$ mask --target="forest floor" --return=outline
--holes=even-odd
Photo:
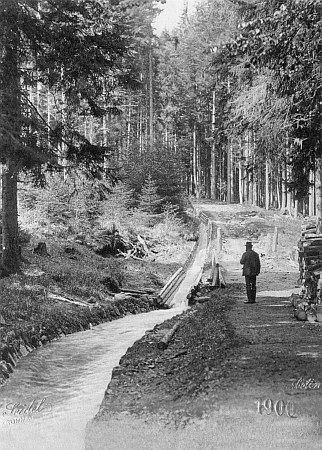
[[[179,236],[172,242],[158,243],[157,252],[142,260],[109,257],[105,258],[96,254],[93,249],[79,243],[73,238],[68,240],[54,236],[46,237],[47,255],[38,255],[33,252],[38,242],[38,236],[34,235],[29,242],[24,245],[22,253],[23,260],[21,273],[0,279],[0,386],[8,378],[19,358],[52,340],[66,334],[87,329],[99,323],[120,318],[128,314],[136,314],[160,308],[157,298],[158,293],[169,278],[185,261],[194,244]],[[150,294],[141,295],[129,294],[123,297],[118,294],[121,288],[148,290]]]
[[[298,322],[294,317],[289,297],[298,290],[298,269],[290,256],[300,236],[300,221],[272,212],[236,205],[204,204],[195,205],[209,215],[223,231],[223,250],[217,253],[217,258],[226,271],[227,288],[214,291],[204,285],[198,295],[209,300],[194,305],[184,313],[154,328],[128,350],[114,371],[99,412],[87,428],[86,449],[154,450],[181,449],[272,449],[321,449],[322,419],[322,354],[321,350],[322,330],[320,323]],[[262,270],[258,280],[258,303],[253,305],[244,304],[246,297],[239,260],[245,248],[245,240],[253,240],[254,248],[261,256]],[[179,320],[180,325],[168,347],[162,351],[157,345],[164,334]],[[279,232],[277,252],[272,251],[273,232],[277,225]],[[209,268],[206,263],[205,278]]]

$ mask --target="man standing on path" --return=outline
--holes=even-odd
[[[243,266],[243,271],[242,275],[245,276],[246,288],[247,296],[249,301],[243,302],[248,304],[255,303],[256,295],[256,278],[258,274],[259,276],[260,270],[260,260],[259,256],[256,252],[252,250],[252,243],[248,241],[246,244],[246,252],[242,256],[240,262]]]

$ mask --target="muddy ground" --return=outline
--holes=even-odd
[[[290,256],[300,234],[300,221],[272,212],[265,212],[255,208],[205,204],[198,206],[221,228],[223,236],[223,250],[216,252],[216,258],[226,270],[227,288],[213,291],[204,285],[199,295],[210,299],[191,307],[186,313],[151,330],[127,352],[114,372],[99,412],[87,429],[86,449],[188,449],[247,448],[310,449],[321,448],[322,398],[322,354],[321,350],[322,336],[321,323],[296,322],[288,297],[298,289],[298,269]],[[245,240],[253,240],[255,250],[261,255],[262,271],[258,279],[258,304],[244,305],[246,298],[239,260],[244,248]],[[158,344],[166,329],[171,328],[178,319],[181,325],[166,350],[159,349]],[[272,239],[275,226],[279,229],[279,241],[276,253],[272,248]],[[209,273],[209,256],[205,268],[204,281]]]

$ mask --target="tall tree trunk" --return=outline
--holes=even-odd
[[[295,198],[294,201],[294,217],[298,217],[299,205],[299,200]]]
[[[286,139],[286,173],[287,193],[287,208],[290,216],[292,215],[293,207],[293,195],[289,188],[289,184],[291,179],[291,169],[290,162],[289,157],[290,159],[289,139],[288,133],[287,132]]]
[[[250,154],[250,149],[249,134],[249,130],[246,130],[245,141],[245,149],[246,175],[245,173],[246,179],[246,201],[249,205],[250,199],[250,182],[251,178],[250,165],[250,159],[251,161]]]
[[[231,174],[231,201],[234,202],[236,201],[237,195],[236,189],[238,189],[237,182],[237,169],[234,164],[234,160],[232,152],[232,148],[231,150],[231,163],[232,167]]]
[[[289,189],[290,172],[290,168],[291,167],[287,166],[287,208],[290,216],[291,214],[292,216],[293,206],[293,198],[292,193]]]
[[[231,203],[232,182],[232,164],[231,145],[230,140],[228,141],[227,150],[227,203]]]
[[[150,152],[152,153],[154,145],[154,129],[153,118],[154,114],[153,107],[154,109],[153,100],[153,74],[152,53],[152,47],[150,47],[149,52],[149,144]]]
[[[320,235],[322,232],[322,158],[318,158],[316,161],[316,178],[315,182],[316,202],[316,206],[317,226],[317,231]]]
[[[207,146],[206,155],[205,165],[204,169],[205,173],[205,190],[206,198],[211,199],[211,151],[211,147]],[[205,139],[207,139],[207,133],[205,128]]]
[[[310,175],[309,182],[310,180],[309,195],[309,216],[314,216],[315,212],[315,198],[314,179],[314,172],[312,171],[310,171]]]
[[[240,159],[239,164],[239,170],[238,175],[239,173],[239,180],[238,178],[239,184],[239,203],[242,204],[243,204],[243,176],[242,163]]]
[[[218,156],[218,166],[219,170],[218,174],[219,182],[219,199],[220,201],[223,200],[223,160],[222,149],[219,149]]]
[[[141,156],[143,153],[143,117],[142,106],[140,103],[139,110],[139,155]]]
[[[194,124],[193,133],[193,179],[195,191],[196,198],[199,199],[200,195],[199,189],[198,172],[198,156],[197,139],[196,124]]]
[[[285,210],[287,205],[287,174],[286,170],[285,163],[283,163],[282,178],[282,192],[281,209],[284,210]]]
[[[280,209],[281,209],[281,198],[280,175],[280,170],[278,166],[277,171],[276,186],[277,204],[277,208]]]
[[[127,137],[126,150],[127,156],[128,158],[130,153],[131,135],[131,122],[132,118],[131,109],[131,96],[129,96],[128,101],[129,101],[127,119]]]
[[[59,162],[63,168],[63,176],[64,182],[67,178],[67,160],[66,156],[67,152],[67,148],[65,143],[63,139],[62,139],[60,143],[60,153]],[[67,119],[67,114],[66,110],[67,106],[66,98],[64,93],[62,90],[61,95],[61,120],[64,128],[65,125],[66,127]],[[86,117],[84,122],[85,132],[85,137],[88,138],[87,125],[87,120]]]
[[[17,171],[16,165],[12,159],[8,158],[2,173],[2,262],[6,269],[11,273],[19,271],[20,260],[20,256],[18,240],[18,219],[17,196]]]
[[[217,199],[216,184],[216,157],[215,136],[214,137],[215,129],[215,90],[213,90],[212,105],[212,139],[213,137],[211,152],[211,198],[215,200]]]
[[[274,173],[272,172],[271,171],[269,178],[269,206],[275,208],[275,198],[274,194],[275,182],[276,181],[274,177]]]
[[[48,126],[47,137],[47,141],[48,147],[50,144],[50,131],[52,116],[53,112],[52,111],[52,95],[50,92],[49,88],[48,87],[46,99],[47,101],[47,122]]]
[[[8,130],[4,137],[0,143],[0,154],[6,155],[2,173],[2,264],[12,273],[19,271],[20,261],[20,255],[18,241],[18,222],[17,189],[18,153],[17,142],[21,140],[20,117],[20,79],[18,59],[19,35],[14,26],[10,23],[8,31],[4,33],[5,41],[2,52],[2,72],[3,86],[0,92],[0,107],[1,113],[8,123]],[[13,17],[16,13],[14,3],[12,6]]]
[[[265,209],[268,210],[269,208],[269,198],[270,200],[269,191],[269,164],[268,160],[266,160],[265,167]]]
[[[253,172],[250,173],[249,184],[249,204],[252,205],[253,203]]]
[[[258,206],[257,189],[257,180],[255,178],[255,174],[253,174],[253,197],[252,195],[253,200],[252,204],[255,206]]]

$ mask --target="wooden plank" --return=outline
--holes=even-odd
[[[172,295],[177,289],[185,275],[183,271],[182,274],[175,279],[160,296],[160,293],[159,296],[160,297],[166,301],[166,300],[172,296]]]
[[[158,296],[161,298],[165,298],[164,297],[169,291],[172,288],[172,284],[175,283],[176,279],[177,279],[182,275],[180,274],[184,274],[183,269],[181,266],[173,275],[163,288],[161,290]]]
[[[152,289],[137,289],[121,288],[121,292],[128,293],[146,294],[154,294],[155,292],[156,291],[151,288]]]
[[[316,235],[313,235],[315,236],[307,239],[301,239],[300,242],[304,245],[314,245],[315,242],[322,242],[322,238],[320,236]]]
[[[314,255],[318,257],[322,255],[322,248],[317,247],[315,248],[307,248],[303,250],[304,257],[309,257],[314,256]]]
[[[321,247],[322,249],[322,240],[320,239],[315,239],[317,240],[312,240],[303,242],[301,246],[300,244],[299,247],[304,249],[309,248]]]
[[[310,270],[311,271],[319,267],[322,267],[322,263],[313,263],[311,264],[306,264],[304,267],[304,269]]]
[[[181,266],[172,276],[169,280],[161,290],[159,294],[160,295],[162,295],[163,292],[167,290],[168,286],[183,272],[183,268]]]
[[[303,258],[305,261],[316,260],[322,260],[322,255],[308,255],[304,254]]]

